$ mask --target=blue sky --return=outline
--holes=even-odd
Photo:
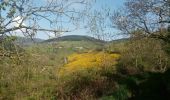
[[[121,7],[123,4],[125,0],[96,0],[96,2],[93,6],[93,9],[98,10],[102,10],[102,8],[110,8],[111,11],[113,11],[119,8],[121,8]],[[87,32],[89,31],[88,30],[82,29],[79,29],[75,30],[71,32],[69,32],[62,34],[62,36],[67,35],[87,35],[92,36],[92,34]],[[40,33],[35,37],[43,39],[48,39],[49,37],[45,34],[41,33],[43,34]],[[117,30],[113,29],[111,29],[110,33],[114,35],[115,34],[118,32]],[[42,26],[47,27],[48,24],[44,22],[41,22]],[[67,24],[63,24],[63,27],[72,27],[72,26]],[[121,36],[115,36],[114,39],[123,37]],[[80,6],[79,6],[77,7],[82,7]]]
[[[94,12],[94,10],[101,11],[103,11],[103,9],[110,9],[111,12],[117,9],[121,8],[121,7],[125,1],[126,0],[97,0],[95,1],[97,2],[93,3],[92,8],[90,12]],[[88,29],[82,29],[84,25],[85,22],[86,25],[90,25],[86,23],[89,21],[86,18],[85,21],[80,21],[80,28],[77,29],[70,32],[68,32],[62,33],[62,36],[67,35],[84,35],[95,36],[91,33],[90,33]],[[65,29],[71,30],[75,28],[74,27],[71,23],[62,23],[62,26],[60,22],[58,26],[53,26],[53,28],[58,29],[55,27],[59,27],[61,26]],[[103,33],[107,33],[107,32],[112,35],[114,35],[119,32],[115,29],[108,27],[110,28],[105,28]],[[44,20],[40,20],[39,22],[38,20],[39,26],[40,24],[42,28],[48,28],[48,29],[50,28],[50,24],[46,21]],[[38,7],[47,3],[47,1],[52,1],[50,0],[33,0],[33,1]],[[43,33],[44,32],[38,32],[36,36],[34,37],[44,39],[48,39],[49,37],[48,35]],[[76,8],[76,10],[82,10],[83,6],[82,8],[82,5],[74,5],[74,8]],[[16,35],[22,36],[24,35],[20,33],[22,32],[16,31]],[[32,23],[27,23],[30,21],[26,21],[25,23],[24,21],[24,24],[30,26],[28,25],[32,25]],[[66,21],[67,21],[67,18],[63,17],[62,16],[61,20]],[[123,36],[115,36],[114,39],[120,38]],[[109,24],[110,22],[107,18],[106,24]],[[20,16],[16,16],[16,20],[17,18],[21,19]],[[16,24],[17,23],[13,23],[12,26],[15,26]],[[50,38],[54,37],[54,34],[49,34],[53,37]],[[8,12],[4,12],[3,16],[7,16],[4,14]],[[52,18],[56,15],[54,15],[49,18]],[[56,2],[60,1],[59,2],[61,1],[62,3],[62,0],[59,0]],[[86,0],[89,1],[91,2],[91,0]],[[72,0],[69,1],[72,2]],[[11,27],[10,25],[9,27]]]

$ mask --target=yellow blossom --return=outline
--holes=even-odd
[[[59,73],[59,75],[63,75],[78,71],[83,70],[87,70],[85,69],[92,68],[101,69],[103,67],[108,67],[113,66],[117,63],[117,59],[119,59],[120,55],[118,54],[113,53],[115,54],[113,54],[101,52],[90,52],[90,53],[74,54],[70,55],[68,58],[68,64],[65,64],[62,68]]]

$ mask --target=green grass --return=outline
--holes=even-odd
[[[74,53],[83,53],[85,52],[105,50],[111,52],[117,52],[121,53],[121,55],[127,51],[127,46],[128,42],[116,42],[104,44],[103,43],[88,41],[59,41],[61,42],[49,43],[42,43],[30,45],[20,50],[21,54],[19,57],[15,54],[13,54],[13,58],[5,57],[0,56],[0,100],[66,100],[70,99],[85,100],[125,100],[132,97],[138,99],[142,98],[142,100],[147,99],[147,95],[150,94],[149,99],[155,98],[155,100],[164,97],[163,99],[169,96],[166,94],[170,92],[169,88],[170,86],[169,75],[170,71],[166,71],[165,73],[153,73],[149,72],[137,73],[137,75],[132,75],[124,74],[123,75],[121,71],[117,70],[113,73],[112,69],[96,71],[97,70],[93,69],[73,73],[67,77],[61,79],[58,76],[59,69],[64,66],[64,58]],[[115,66],[118,68],[122,68],[121,64],[129,60],[133,63],[135,61],[130,59],[131,55],[125,57],[125,59],[119,61],[119,64]],[[149,56],[149,57],[153,57],[148,50],[146,50]],[[0,47],[0,54],[4,52]],[[137,52],[135,55],[138,55],[142,53],[142,51],[138,54]],[[84,47],[80,49],[76,47]],[[142,91],[139,94],[138,91]],[[136,47],[134,45],[132,48]],[[124,57],[123,55],[121,59]],[[8,45],[5,46],[8,47]]]
[[[58,69],[63,66],[64,61],[64,57],[66,57],[71,54],[75,53],[79,52],[77,53],[87,52],[93,48],[100,46],[100,45],[85,41],[62,41],[62,42],[55,44],[45,44],[43,43],[39,44],[35,44],[28,46],[24,47],[24,54],[21,58],[20,56],[20,62],[17,57],[12,59],[5,57],[1,59],[0,70],[0,100],[39,100],[37,99],[46,100],[56,100],[56,94],[57,96],[56,90],[58,81],[57,72]],[[75,47],[83,47],[83,49],[78,49]],[[58,45],[64,47],[62,48],[57,48]]]

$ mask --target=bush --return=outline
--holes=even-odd
[[[96,99],[103,96],[104,95],[112,93],[116,88],[116,83],[112,77],[111,79],[111,75],[115,74],[115,67],[116,61],[119,57],[119,55],[117,54],[110,54],[102,52],[92,52],[94,53],[75,54],[68,57],[68,64],[65,65],[59,72],[59,76],[57,93],[58,98],[63,99],[71,99],[75,100],[76,99],[85,100],[92,99]]]
[[[58,93],[58,97],[61,98],[69,98],[74,100],[77,99],[89,99],[89,97],[92,98],[98,98],[106,94],[109,94],[113,92],[111,91],[114,91],[116,87],[116,82],[105,75],[101,73],[103,72],[98,70],[91,68],[88,69],[79,71],[69,74],[69,76],[64,76],[59,79],[59,81],[58,88],[59,86]]]
[[[99,99],[102,100],[126,100],[130,97],[128,93],[129,93],[129,91],[127,87],[125,86],[120,85],[112,94],[108,96],[104,96],[101,98]]]
[[[117,60],[119,59],[120,55],[118,54],[112,54],[101,52],[91,52],[89,53],[76,54],[70,55],[67,59],[67,61],[68,63],[62,67],[59,73],[59,75],[64,75],[74,72],[81,70],[84,70],[88,68],[93,67],[96,69],[100,69],[98,70],[105,68],[111,67],[117,64]],[[115,69],[114,67],[113,70]]]
[[[8,57],[2,60],[4,62],[0,64],[0,100],[35,100],[39,99],[44,100],[54,100],[56,99],[55,92],[56,80],[55,73],[54,75],[50,69],[49,73],[47,70],[42,71],[44,66],[42,63],[37,63],[38,61],[40,62],[42,61],[40,58],[40,61],[37,58],[36,60],[28,54],[24,54],[21,58],[20,56],[20,60],[16,57],[17,58],[9,59]],[[18,62],[20,63],[16,63],[16,61]]]
[[[168,56],[162,48],[161,46],[161,42],[153,39],[143,38],[144,39],[133,40],[129,43],[127,43],[127,49],[126,49],[122,52],[121,53],[121,58],[119,63],[118,70],[123,72],[125,73],[129,73],[133,74],[145,71],[160,72],[165,72],[168,66]]]

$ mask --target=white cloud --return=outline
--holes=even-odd
[[[23,21],[22,23],[23,18],[20,16],[16,16],[18,17],[13,18],[12,23],[9,24],[7,28],[19,27],[20,24],[24,26],[26,26],[26,25]],[[8,35],[19,36],[24,36],[23,32],[27,32],[26,31],[25,29],[19,29],[14,31],[13,31]]]
[[[13,20],[13,24],[12,22],[13,26],[18,27],[19,27],[20,24],[24,26],[26,26],[25,23],[21,22],[23,21],[23,18],[20,16],[15,17]]]

